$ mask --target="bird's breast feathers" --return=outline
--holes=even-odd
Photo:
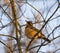
[[[35,30],[30,28],[26,28],[25,34],[30,38],[34,37],[35,34],[38,33],[37,36],[38,37],[39,36],[40,37],[42,35]]]

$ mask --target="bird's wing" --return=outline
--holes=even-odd
[[[30,26],[29,28],[35,31],[37,31],[37,34],[39,30],[37,28]],[[44,33],[43,35],[41,31],[40,33],[41,35],[45,36]]]

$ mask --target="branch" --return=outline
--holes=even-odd
[[[16,38],[12,36],[3,34],[0,34],[0,36],[3,36],[10,37],[16,40]]]
[[[9,47],[4,43],[0,40],[1,43],[9,49],[11,53],[13,53],[13,52],[10,47]]]
[[[20,42],[18,34],[18,22],[16,12],[16,7],[14,1],[15,0],[10,0],[10,2],[12,10],[13,18],[15,19],[15,23],[16,31],[16,36],[18,48],[19,53],[22,53],[21,46],[20,47]]]

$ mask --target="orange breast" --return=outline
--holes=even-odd
[[[38,32],[30,28],[26,28],[25,31],[26,36],[30,38],[34,37],[34,35]],[[40,32],[35,38],[38,38],[36,37],[41,36]]]

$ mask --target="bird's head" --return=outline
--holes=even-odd
[[[33,26],[33,25],[32,21],[25,21],[27,22],[26,25],[27,26]]]

